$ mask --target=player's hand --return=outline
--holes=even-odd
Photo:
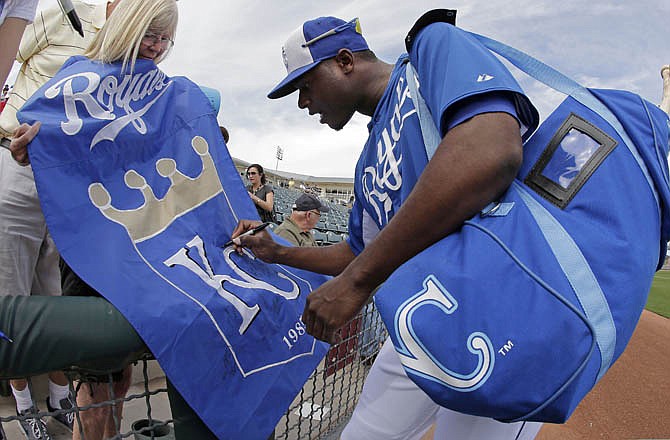
[[[238,223],[231,235],[231,239],[234,239],[240,235],[260,225],[261,223],[260,221],[243,219],[238,222]]]
[[[371,295],[371,289],[357,287],[344,271],[343,273],[325,283],[307,297],[302,319],[306,326],[307,332],[318,339],[333,344],[339,342],[337,331],[358,313]]]
[[[276,262],[276,257],[277,253],[282,246],[278,245],[272,238],[269,233],[264,230],[252,235],[241,235],[246,232],[260,225],[262,222],[251,220],[240,220],[231,236],[236,252],[241,253],[243,248],[248,248],[258,258],[265,262],[272,263]]]
[[[28,144],[32,141],[39,131],[41,124],[39,121],[32,125],[24,123],[17,127],[15,131],[9,148],[14,159],[18,163],[23,166],[26,166],[30,164],[27,148]]]

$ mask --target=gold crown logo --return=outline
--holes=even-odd
[[[209,152],[209,145],[203,137],[195,136],[191,142],[191,146],[200,157],[203,165],[202,173],[194,179],[183,174],[177,169],[175,160],[168,158],[159,159],[156,163],[156,171],[163,177],[170,179],[171,184],[163,199],[157,199],[152,189],[147,183],[144,177],[134,170],[127,171],[124,177],[125,184],[130,188],[140,190],[143,194],[145,201],[140,207],[127,210],[120,210],[111,205],[111,195],[104,186],[98,182],[91,184],[88,190],[90,200],[100,211],[107,218],[125,227],[133,242],[140,242],[150,238],[162,232],[177,218],[185,214],[221,193],[223,189],[213,161]]]

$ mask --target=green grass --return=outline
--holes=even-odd
[[[659,271],[656,275],[653,282],[646,306],[646,309],[666,317],[670,318],[670,271]]]

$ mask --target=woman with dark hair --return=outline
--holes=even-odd
[[[251,164],[246,171],[246,177],[250,183],[247,187],[249,195],[255,205],[262,222],[274,222],[274,194],[272,185],[268,184],[262,165],[256,164]]]

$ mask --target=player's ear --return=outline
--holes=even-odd
[[[340,49],[335,57],[335,60],[338,66],[342,69],[344,73],[348,73],[353,70],[354,62],[354,54],[348,49],[344,48]]]

